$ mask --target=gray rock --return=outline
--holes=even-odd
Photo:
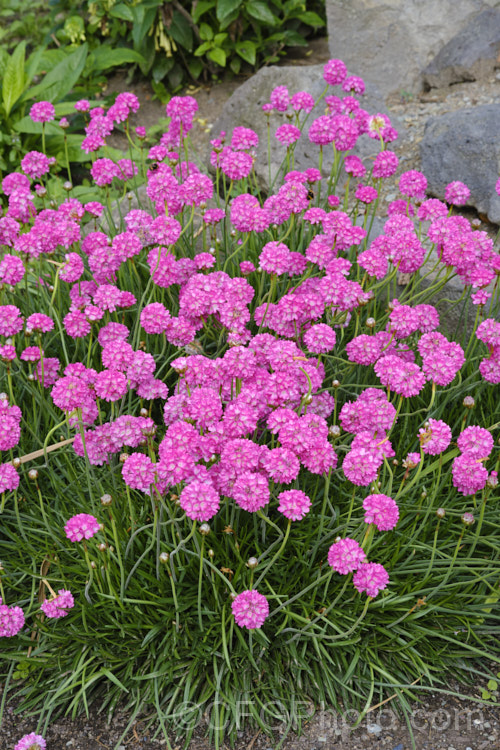
[[[455,83],[485,79],[492,75],[495,67],[498,63],[498,55],[500,48],[500,8],[489,8],[478,14],[454,37],[443,47],[429,65],[423,70],[423,78],[424,86],[428,88],[448,86]]]
[[[471,191],[470,204],[495,223],[500,223],[500,198],[494,189],[500,170],[500,140],[499,136],[500,104],[491,104],[447,114],[429,119],[426,125],[420,148],[423,172],[428,180],[428,192],[437,197],[443,199],[446,185],[452,181],[457,180],[464,182]]]
[[[377,84],[384,95],[397,91],[406,90],[416,94],[422,87],[421,72],[445,44],[461,30],[471,17],[486,7],[499,7],[499,0],[396,0],[326,0],[328,38],[331,57],[344,60],[351,72]]]
[[[255,170],[261,186],[266,191],[269,187],[269,176],[267,152],[267,117],[262,113],[261,106],[268,101],[272,90],[279,85],[287,86],[290,95],[302,91],[308,91],[317,101],[325,89],[325,82],[323,78],[323,65],[303,66],[271,66],[262,69],[237,89],[226,103],[219,118],[214,125],[212,132],[216,138],[220,131],[226,131],[229,137],[235,126],[242,126],[251,128],[259,134],[259,145]],[[319,146],[308,142],[307,133],[313,119],[325,113],[324,101],[320,100],[308,118],[304,133],[296,145],[294,155],[294,169],[300,170],[318,166]],[[277,127],[287,121],[285,114],[273,112],[270,117],[271,147],[271,181],[273,181],[286,155],[286,147],[279,143],[274,136]],[[361,106],[372,114],[379,113],[389,114],[379,90],[375,85],[369,84],[361,100]],[[380,151],[379,142],[364,135],[359,140],[353,152],[365,159],[374,156]],[[323,174],[328,175],[332,167],[333,159],[331,148],[324,147],[323,152]],[[400,134],[400,138],[404,138],[405,133],[400,123],[391,116],[391,122]],[[339,94],[339,91],[330,88],[328,94]]]

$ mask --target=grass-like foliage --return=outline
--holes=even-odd
[[[291,114],[276,134],[283,147],[283,167],[267,197],[258,193],[254,154],[267,151],[252,130],[241,128],[213,143],[211,178],[193,163],[188,139],[197,102],[175,96],[168,104],[169,130],[146,155],[143,130],[126,132],[143,159],[116,164],[106,156],[105,136],[139,106],[133,94],[122,95],[108,112],[93,113],[84,138],[94,157],[92,173],[103,199],[84,206],[71,195],[58,205],[43,186],[51,167],[41,153],[26,156],[22,170],[3,179],[4,215],[0,218],[1,348],[0,450],[2,597],[0,628],[5,706],[15,696],[21,709],[38,715],[37,731],[44,732],[55,713],[87,711],[92,701],[111,714],[118,704],[153,715],[159,731],[175,730],[187,740],[203,715],[216,746],[248,720],[268,731],[279,723],[299,727],[309,701],[363,711],[395,692],[403,709],[420,688],[446,689],[450,675],[468,675],[478,657],[498,660],[499,528],[497,490],[500,362],[499,259],[492,239],[454,211],[469,199],[466,185],[451,182],[444,202],[425,198],[426,178],[416,171],[399,174],[397,157],[387,146],[397,135],[387,117],[362,110],[363,83],[335,59],[324,66],[325,92],[315,104],[307,94],[276,88],[266,109]],[[144,179],[140,208],[111,214],[108,185],[131,178],[136,170]],[[400,193],[378,238],[373,231],[382,180],[398,179]],[[308,139],[320,160],[303,172],[293,170],[296,139]],[[368,165],[349,153],[360,137],[380,142],[380,154]],[[39,122],[50,122],[52,107],[40,102],[31,114]],[[452,281],[463,283],[463,294],[451,303],[446,290]],[[331,174],[321,177],[317,164],[333,152]]]

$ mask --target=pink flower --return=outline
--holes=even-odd
[[[289,103],[289,94],[288,89],[284,86],[278,86],[271,92],[270,99],[270,104],[276,111],[283,112],[287,110]]]
[[[385,589],[389,581],[389,575],[383,566],[378,563],[368,563],[362,563],[354,575],[353,579],[353,583],[355,587],[360,593],[365,592],[370,597],[375,598],[381,590]]]
[[[220,503],[220,496],[211,483],[195,479],[185,486],[180,495],[179,502],[181,508],[185,511],[188,518],[198,521],[203,522],[209,521],[218,512]]]
[[[443,421],[430,418],[426,423],[424,427],[419,430],[419,438],[422,450],[426,454],[433,455],[437,455],[443,452],[450,445],[452,434],[450,427]]]
[[[101,398],[107,401],[116,401],[123,397],[127,392],[127,377],[117,370],[110,369],[102,371],[98,374],[94,384],[96,395]]]
[[[2,599],[0,596],[0,637],[13,637],[21,630],[25,622],[25,618],[23,610],[18,606],[10,607],[2,603]]]
[[[62,589],[58,591],[58,595],[54,598],[44,600],[41,605],[41,608],[45,615],[50,618],[60,618],[64,617],[68,614],[68,610],[74,607],[74,598],[69,590]]]
[[[386,178],[392,176],[397,171],[398,165],[398,157],[393,151],[382,151],[376,155],[372,173],[374,178]]]
[[[261,268],[265,271],[270,274],[282,275],[289,270],[290,260],[290,250],[285,244],[275,241],[270,241],[264,246],[259,257],[259,263]]]
[[[488,472],[477,457],[472,453],[465,453],[456,457],[453,462],[452,469],[452,477],[453,484],[463,495],[472,495],[484,488],[488,478]]]
[[[457,181],[453,181],[446,186],[445,193],[445,201],[450,204],[457,205],[465,205],[470,197],[470,190],[464,183]]]
[[[19,485],[19,476],[14,466],[8,463],[0,464],[0,493],[7,491],[14,491]]]
[[[487,429],[476,426],[469,426],[461,432],[457,440],[457,445],[462,453],[467,453],[479,459],[488,457],[493,449],[494,441],[493,437]]]
[[[330,59],[325,65],[323,71],[323,77],[327,84],[332,85],[339,85],[343,83],[347,75],[347,68],[344,62],[338,59]]]
[[[261,627],[269,614],[269,604],[266,598],[256,590],[246,590],[236,596],[232,603],[232,612],[238,625],[250,629],[256,629]]]
[[[399,180],[399,189],[402,194],[409,197],[413,197],[418,200],[422,200],[425,198],[425,194],[427,187],[427,180],[423,174],[415,170],[411,170],[402,174]]]
[[[282,492],[278,496],[279,501],[278,511],[282,513],[287,518],[293,521],[302,520],[309,511],[311,507],[311,500],[304,492],[294,489]]]
[[[143,492],[149,492],[151,486],[155,480],[155,465],[147,455],[140,453],[132,453],[125,461],[122,467],[122,476],[126,484],[133,489],[137,489]]]
[[[100,525],[96,518],[88,514],[82,513],[74,516],[68,520],[64,528],[67,537],[73,542],[80,541],[84,539],[88,539],[95,535],[100,530]]]
[[[15,745],[14,750],[45,750],[46,746],[46,743],[42,736],[32,732],[32,733],[24,735],[19,742]]]
[[[46,101],[41,101],[33,104],[30,110],[29,115],[33,122],[39,122],[44,123],[53,120],[55,117],[55,108],[50,102]]]
[[[338,539],[330,548],[328,552],[328,564],[337,572],[344,575],[357,569],[366,559],[366,555],[358,542],[350,538]]]
[[[297,141],[301,137],[301,132],[299,128],[291,124],[287,123],[278,127],[276,131],[275,136],[280,142],[288,147]]]
[[[304,335],[304,342],[306,345],[309,352],[316,354],[324,353],[330,351],[335,347],[336,341],[336,335],[334,330],[329,325],[320,323],[312,326]]]
[[[384,531],[393,529],[397,523],[399,516],[398,506],[392,498],[383,494],[372,494],[367,496],[363,502],[363,507],[365,511],[365,517],[364,519],[366,523],[374,523],[378,530]]]

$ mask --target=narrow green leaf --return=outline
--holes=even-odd
[[[256,59],[256,47],[254,43],[248,40],[244,42],[238,42],[235,47],[237,53],[247,62],[252,65],[255,65]]]
[[[6,114],[8,116],[17,100],[19,99],[23,91],[25,83],[25,56],[26,42],[22,41],[17,46],[8,61],[3,78],[2,89],[3,103]]]
[[[234,11],[239,9],[242,4],[242,0],[217,0],[217,4],[216,15],[218,20],[220,21],[224,20],[227,16],[231,15]]]

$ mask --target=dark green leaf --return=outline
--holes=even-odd
[[[168,30],[171,37],[187,51],[192,52],[193,44],[193,34],[191,26],[185,17],[181,15],[178,11],[174,11],[172,22]]]
[[[284,40],[287,46],[307,46],[307,42],[303,36],[297,32],[292,30],[285,30],[283,33]]]
[[[3,106],[8,117],[15,103],[19,98],[24,90],[25,80],[24,68],[25,64],[25,54],[26,42],[22,41],[18,45],[8,60],[3,78],[2,86]]]
[[[112,7],[109,12],[110,16],[122,19],[133,23],[134,17],[132,10],[130,7],[123,3],[119,3]]]
[[[160,82],[168,73],[172,68],[174,64],[174,57],[168,58],[164,55],[154,64],[152,72],[154,82]]]
[[[244,42],[238,42],[235,46],[236,52],[247,62],[252,65],[255,65],[256,59],[256,47],[254,43],[248,40]]]
[[[127,63],[145,63],[144,57],[138,52],[134,50],[126,48],[116,48],[114,49],[109,46],[102,46],[95,49],[92,53],[93,61],[90,69],[96,72]]]
[[[139,48],[145,37],[147,37],[156,17],[157,11],[157,7],[147,8],[142,4],[139,4],[130,9],[134,15],[132,31],[132,36],[134,44],[136,48]]]
[[[325,21],[317,14],[311,11],[309,11],[302,13],[298,14],[296,17],[305,24],[316,28],[321,27],[325,25]]]
[[[198,24],[198,21],[204,13],[211,9],[216,7],[216,0],[202,0],[196,4],[191,14],[194,22]]]
[[[202,61],[196,58],[190,58],[187,63],[189,71],[192,77],[196,80],[201,74],[203,70],[203,65]]]
[[[271,11],[268,5],[260,0],[251,0],[251,2],[246,3],[245,8],[248,14],[260,22],[272,26],[277,26],[278,20]]]
[[[242,3],[242,0],[217,0],[217,7],[216,11],[217,19],[220,21],[224,20],[227,16],[231,15],[235,10],[239,9]]]
[[[40,83],[28,90],[23,96],[23,100],[42,98],[51,102],[60,100],[69,93],[78,80],[84,68],[88,52],[88,45],[85,43],[69,55],[48,72]]]
[[[207,57],[220,66],[225,68],[226,62],[226,54],[222,48],[213,48],[207,52]]]
[[[237,75],[239,74],[241,67],[241,59],[238,57],[232,57],[230,61],[230,67],[233,72]]]

